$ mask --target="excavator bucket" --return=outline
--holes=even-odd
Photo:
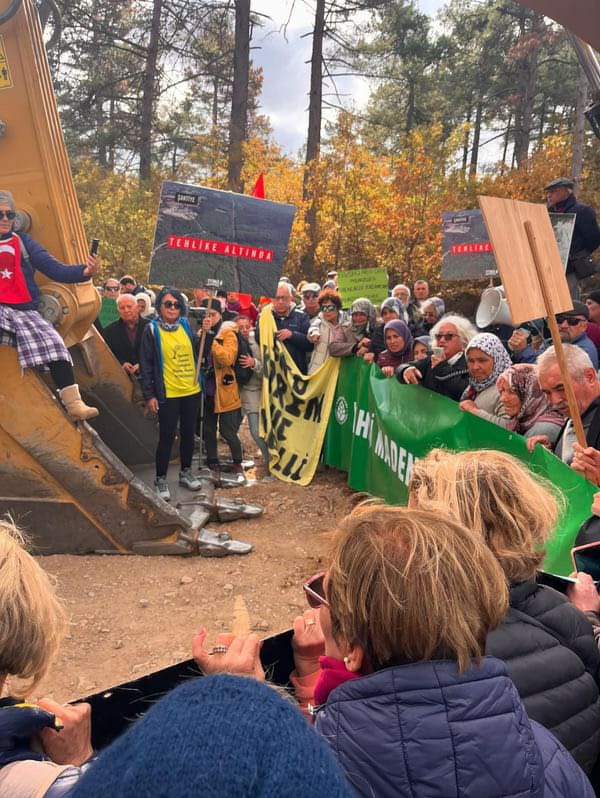
[[[217,510],[210,484],[196,502],[186,496],[179,510],[163,501],[135,472],[150,473],[142,467],[153,462],[157,436],[156,420],[148,416],[136,385],[130,380],[93,326],[101,301],[91,281],[74,285],[58,284],[36,274],[42,295],[40,311],[61,334],[72,355],[76,379],[86,401],[101,410],[93,425],[73,422],[64,411],[44,373],[20,369],[14,348],[0,345],[0,471],[2,475],[0,514],[9,513],[29,534],[38,553],[83,553],[196,554],[207,556],[248,553],[253,546],[234,540],[225,532],[211,530],[203,526],[211,517],[233,518],[262,511],[258,508],[238,508],[238,514]],[[37,12],[30,0],[0,0],[0,187],[14,193],[20,225],[63,263],[82,263],[86,258],[87,245],[64,143]]]

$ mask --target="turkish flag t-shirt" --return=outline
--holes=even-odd
[[[19,240],[14,234],[10,239],[0,240],[0,303],[14,305],[30,302],[32,298],[21,267],[21,254]]]

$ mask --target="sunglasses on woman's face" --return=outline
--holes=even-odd
[[[14,220],[16,217],[16,212],[14,211],[6,211],[0,210],[0,220],[5,218],[8,220]]]
[[[329,607],[329,603],[325,596],[324,585],[324,581],[325,573],[318,573],[312,577],[305,583],[303,585],[303,589],[310,607],[316,609],[323,605]]]
[[[336,306],[332,304],[326,304],[320,306],[321,311],[333,311],[337,310]]]
[[[182,305],[179,301],[175,301],[167,300],[162,302],[162,306],[168,309],[176,309],[181,310]]]

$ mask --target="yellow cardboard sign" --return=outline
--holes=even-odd
[[[3,38],[0,34],[0,89],[6,88],[10,88],[13,86],[5,48]]]

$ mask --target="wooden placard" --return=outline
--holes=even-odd
[[[568,288],[564,269],[546,206],[509,199],[482,196],[478,198],[493,249],[514,326],[529,320],[546,317],[547,313],[524,223],[530,222],[534,233],[546,284],[555,314],[573,309],[573,303]]]

